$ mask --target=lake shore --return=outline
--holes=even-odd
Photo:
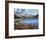
[[[18,30],[25,29],[38,29],[38,26],[32,25],[26,25],[22,24],[20,25],[16,25],[15,24],[14,29],[20,29]]]

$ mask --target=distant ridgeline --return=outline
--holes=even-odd
[[[34,16],[30,16],[32,17],[28,16],[18,16],[15,14],[14,13],[14,18],[38,18],[38,15]]]

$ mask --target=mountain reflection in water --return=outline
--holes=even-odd
[[[30,18],[28,19],[24,19],[22,20],[23,24],[32,25],[38,25],[38,19],[34,19]]]

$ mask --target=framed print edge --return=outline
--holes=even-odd
[[[35,2],[27,2],[15,1],[5,1],[5,38],[14,38],[25,37],[34,37],[41,36],[45,36],[45,3]],[[35,35],[29,35],[17,36],[9,36],[9,10],[8,12],[9,8],[8,10],[9,6],[8,4],[10,3],[17,3],[28,4],[37,4],[35,5],[39,4],[37,5],[43,5],[43,34]]]

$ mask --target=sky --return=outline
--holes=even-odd
[[[15,13],[17,12],[17,14],[22,15],[30,15],[28,16],[33,15],[37,15],[38,13],[38,9],[14,9]],[[22,10],[23,10],[23,11],[22,12]]]

